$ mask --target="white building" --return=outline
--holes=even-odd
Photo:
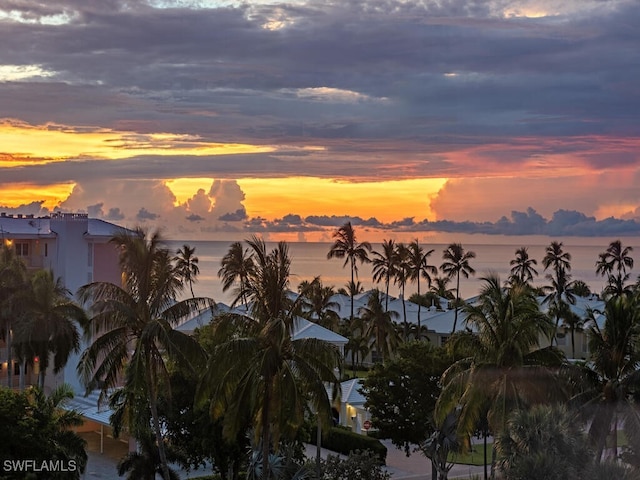
[[[47,269],[52,270],[55,278],[61,278],[66,288],[73,294],[82,286],[93,281],[107,281],[119,284],[121,276],[116,248],[108,241],[117,233],[123,231],[122,227],[97,219],[90,219],[87,214],[63,213],[55,213],[48,217],[37,218],[31,215],[8,215],[0,212],[0,240],[5,245],[12,247],[30,270]],[[77,394],[85,394],[75,370],[80,354],[75,354],[69,360],[64,370],[56,375],[47,373],[45,387],[46,392],[62,383],[66,383],[72,386]],[[12,367],[14,388],[18,382],[18,364],[9,365],[7,361],[8,357],[5,344],[0,344],[0,358],[2,358],[2,373],[0,382],[6,385],[7,369]],[[27,369],[27,380],[33,383],[32,372]]]

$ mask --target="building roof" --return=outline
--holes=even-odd
[[[113,412],[107,405],[98,405],[99,391],[93,391],[87,396],[76,396],[72,399],[67,401],[64,406],[64,409],[68,411],[72,410],[76,411],[89,420],[93,421],[106,426],[110,426],[110,422],[109,419]]]
[[[96,238],[109,238],[120,232],[127,231],[125,228],[109,222],[100,219],[90,218],[84,214],[55,214],[50,217],[36,217],[32,215],[8,215],[0,213],[0,239],[4,236],[11,238],[19,237],[22,238],[55,238],[56,234],[55,230],[52,230],[52,222],[70,220],[87,220],[87,231],[85,235]]]

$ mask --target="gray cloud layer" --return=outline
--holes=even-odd
[[[236,7],[189,8],[190,2],[99,0],[11,0],[0,3],[0,12],[20,21],[2,20],[0,31],[0,66],[39,66],[46,75],[0,82],[0,116],[39,125],[51,123],[76,131],[102,129],[148,133],[166,132],[198,136],[204,141],[281,145],[277,152],[228,156],[140,156],[109,162],[92,158],[0,169],[0,187],[25,181],[40,185],[69,182],[79,185],[66,205],[80,205],[114,220],[137,217],[141,221],[170,218],[183,220],[186,228],[215,220],[215,229],[261,228],[288,231],[336,226],[350,215],[298,218],[293,205],[291,216],[278,220],[248,219],[241,193],[227,182],[228,190],[195,193],[188,204],[172,210],[172,194],[153,182],[182,176],[227,179],[296,175],[354,179],[441,177],[462,179],[448,184],[431,205],[442,221],[432,222],[407,219],[384,225],[374,219],[353,219],[373,228],[524,234],[577,235],[636,233],[640,193],[632,180],[627,186],[619,180],[639,178],[640,70],[640,6],[636,0],[537,2],[524,0],[366,1],[245,3]],[[627,220],[596,220],[592,215],[606,203],[628,206]],[[147,185],[155,204],[141,193],[138,204],[114,204],[114,199],[136,184]],[[506,9],[531,8],[561,8],[558,14],[535,18],[509,16]],[[492,222],[463,222],[470,210]],[[599,175],[596,185],[585,188],[581,175]],[[482,198],[487,211],[478,211],[482,192],[496,192],[493,199]],[[300,151],[303,145],[323,145],[325,151]],[[513,210],[512,217],[494,221],[499,212]],[[460,195],[468,195],[468,204],[455,206]],[[97,182],[96,178],[120,182],[119,186]],[[524,211],[530,204],[543,213]],[[477,182],[464,181],[465,177],[479,177]]]

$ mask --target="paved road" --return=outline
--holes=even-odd
[[[94,479],[114,479],[118,478],[116,470],[117,460],[127,452],[127,445],[112,439],[105,439],[104,447],[105,453],[99,454],[99,437],[86,433],[89,447],[89,456],[87,468],[83,478],[87,480]],[[387,464],[387,469],[391,474],[393,480],[431,480],[431,466],[430,461],[420,454],[415,453],[407,457],[403,451],[393,446],[390,441],[382,441],[388,447]],[[482,479],[482,467],[463,465],[455,465],[450,473],[449,478],[456,478],[465,479],[478,474]],[[193,478],[211,473],[211,469],[204,469],[181,474],[183,479]],[[316,446],[308,445],[307,450],[307,456],[313,459],[316,458]],[[321,454],[324,459],[329,454],[336,454],[325,449],[321,449]]]

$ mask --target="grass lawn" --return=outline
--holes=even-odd
[[[449,461],[458,464],[480,466],[484,465],[484,444],[473,444],[470,452],[456,453],[451,453],[449,456]],[[491,452],[493,444],[491,443],[487,443],[487,463],[491,464]]]

